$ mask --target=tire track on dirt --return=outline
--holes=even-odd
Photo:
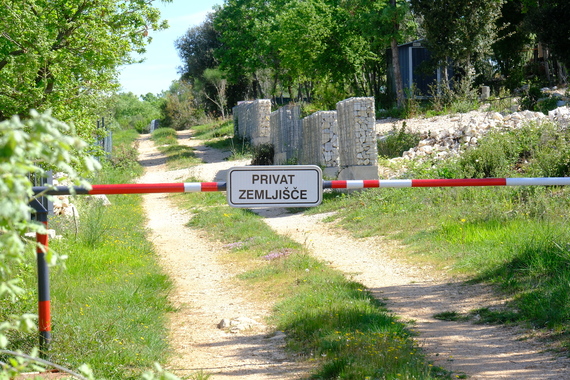
[[[166,368],[179,376],[188,376],[200,372],[212,374],[211,379],[297,379],[306,373],[306,369],[288,358],[284,351],[284,338],[280,335],[273,337],[271,327],[265,324],[264,319],[269,314],[271,306],[252,302],[233,280],[236,271],[220,263],[218,259],[226,250],[219,244],[214,243],[198,231],[186,226],[191,216],[177,208],[170,200],[167,194],[145,194],[144,207],[148,220],[147,227],[161,264],[175,285],[169,297],[176,310],[169,315],[169,339],[174,353]],[[203,150],[205,162],[220,160],[217,167],[202,165],[198,167],[171,171],[167,170],[164,157],[157,151],[148,135],[143,135],[139,140],[139,160],[145,167],[145,174],[139,179],[139,183],[181,182],[192,176],[201,176],[201,180],[212,182],[213,178],[204,178],[205,172],[216,173],[232,163],[221,161],[219,152]],[[218,329],[217,324],[224,318],[233,319],[245,317],[256,321],[250,329],[233,333],[226,329]],[[190,139],[183,133],[181,142],[190,144]]]

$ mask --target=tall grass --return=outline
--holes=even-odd
[[[68,234],[64,239],[52,242],[51,246],[56,250],[69,256],[65,270],[57,270],[52,275],[52,296],[54,340],[50,358],[55,362],[75,368],[82,363],[87,363],[94,369],[98,376],[117,379],[134,378],[154,363],[164,361],[168,351],[168,346],[165,313],[170,310],[166,296],[170,286],[170,281],[157,264],[152,246],[147,240],[143,226],[145,218],[141,205],[141,197],[136,195],[118,195],[110,197],[112,205],[104,208],[99,206],[85,206],[80,208],[80,227],[78,235]]]
[[[47,359],[73,369],[84,363],[89,364],[98,378],[115,379],[128,379],[138,377],[144,371],[150,370],[155,362],[163,362],[169,355],[165,315],[171,309],[166,297],[171,285],[170,281],[157,264],[152,246],[146,239],[145,224],[140,195],[117,195],[109,197],[112,205],[104,207],[80,195],[74,200],[80,211],[79,223],[68,217],[50,217],[49,227],[54,228],[62,238],[50,241],[50,247],[60,253],[68,256],[64,266],[51,269],[52,332],[53,340]],[[115,147],[113,161],[104,163],[104,168],[97,177],[91,179],[92,183],[129,183],[142,169],[132,159],[137,155],[131,143],[137,135],[127,131],[118,131],[115,135]],[[34,251],[30,249],[27,261],[21,264],[19,270],[27,291],[14,306],[19,310],[10,309],[10,305],[0,305],[0,320],[11,314],[36,313],[37,303]],[[36,345],[38,338],[36,334],[13,333],[9,349],[27,352]]]

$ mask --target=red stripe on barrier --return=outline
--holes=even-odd
[[[39,330],[42,331],[51,331],[51,322],[50,301],[49,300],[45,301],[41,301],[37,303],[39,308],[38,312]]]
[[[380,187],[380,181],[376,180],[364,180],[363,183],[363,188],[376,188]]]
[[[412,187],[442,187],[465,186],[506,186],[506,178],[484,178],[480,179],[412,179]]]
[[[184,192],[184,183],[159,183],[157,184],[114,184],[96,185],[92,185],[92,189],[88,193],[94,195],[97,194],[131,194],[154,193],[165,193]]]
[[[204,192],[208,192],[219,191],[218,188],[218,183],[216,182],[204,182],[202,183],[201,184],[201,191]]]
[[[347,181],[341,180],[334,180],[332,181],[331,182],[331,188],[346,188],[347,186]]]

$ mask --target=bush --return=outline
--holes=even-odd
[[[530,124],[516,131],[499,131],[491,133],[481,139],[478,146],[467,150],[457,162],[462,177],[472,178],[509,177],[515,173],[526,176],[545,177],[561,177],[570,175],[570,132],[566,130],[561,130],[555,124],[544,123],[542,124]]]
[[[274,149],[272,144],[266,143],[268,144],[262,144],[253,148],[253,154],[252,165],[273,165]]]
[[[409,131],[405,122],[404,122],[399,130],[394,126],[391,132],[383,138],[378,140],[377,144],[379,156],[388,158],[401,157],[404,152],[412,148],[417,146],[420,140],[420,134]]]

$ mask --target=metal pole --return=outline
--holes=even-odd
[[[51,308],[49,276],[49,269],[45,257],[48,246],[48,235],[37,233],[36,238],[38,245],[36,250],[37,262],[38,292],[38,307],[39,341],[40,353],[44,358],[49,350],[52,339],[51,334]],[[30,205],[36,210],[36,218],[39,222],[43,223],[46,229],[48,224],[48,209],[38,200],[33,200]]]

